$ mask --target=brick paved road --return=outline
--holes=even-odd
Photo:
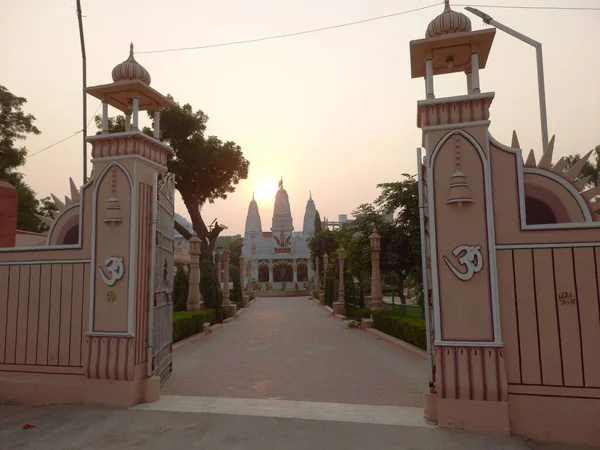
[[[422,395],[427,386],[427,359],[405,349],[392,346],[363,331],[345,329],[345,323],[333,317],[313,301],[303,298],[265,298],[255,301],[243,315],[206,338],[202,337],[174,351],[173,373],[163,388],[163,393],[169,394],[216,397],[263,398],[376,405],[423,406]]]

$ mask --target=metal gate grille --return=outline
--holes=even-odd
[[[153,203],[152,278],[150,282],[152,295],[150,309],[149,345],[150,363],[148,368],[149,376],[160,376],[161,384],[168,378],[172,370],[172,326],[173,300],[172,293],[174,272],[174,193],[175,183],[173,174],[167,174],[161,177],[155,175],[154,186],[155,195]]]
[[[433,308],[431,302],[432,296],[430,238],[428,205],[428,185],[427,181],[428,177],[427,156],[423,157],[420,148],[417,149],[418,171],[417,175],[419,200],[420,218],[421,247],[424,305],[423,304],[426,324],[427,343],[429,382],[430,389],[435,389],[435,358]]]

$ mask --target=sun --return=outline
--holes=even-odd
[[[273,201],[275,197],[278,187],[277,183],[273,180],[267,179],[263,179],[258,182],[255,187],[254,195],[256,200],[262,202]]]

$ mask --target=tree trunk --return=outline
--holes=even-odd
[[[399,278],[398,289],[399,287],[399,296],[401,300],[401,304],[406,304],[406,299],[404,293],[404,283],[405,279],[403,275],[402,274],[398,274]]]

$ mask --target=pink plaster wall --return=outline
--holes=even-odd
[[[14,247],[16,242],[17,212],[17,190],[5,180],[0,178],[0,248],[5,247]]]
[[[36,233],[18,230],[17,229],[16,236],[16,240],[15,247],[22,247],[37,246],[46,245],[47,239],[47,235],[42,233]]]
[[[55,223],[50,240],[52,245],[29,250],[14,248],[0,250],[0,403],[7,402],[35,404],[66,403],[87,403],[114,406],[130,406],[138,402],[158,399],[160,380],[147,377],[151,268],[153,178],[157,168],[142,161],[129,160],[120,165],[115,174],[98,179],[108,162],[94,165],[94,177],[83,189],[81,204],[68,207]],[[107,287],[99,279],[98,272],[107,257],[121,254],[129,261],[135,260],[135,265],[127,264],[124,278],[110,289],[117,292],[117,301],[106,302]],[[106,206],[115,181],[124,221],[117,225],[105,223]],[[66,229],[78,223],[79,212],[83,213],[80,245],[67,247],[59,245]],[[132,335],[110,336],[115,332],[128,333],[129,314],[133,316]],[[108,335],[87,335],[95,330],[103,331]],[[96,288],[92,289],[92,272],[95,272]],[[95,254],[91,245],[94,234],[96,238]],[[131,235],[134,239],[133,251],[129,252]],[[133,311],[129,310],[129,298],[133,298]],[[93,211],[97,220],[95,226],[91,219]],[[135,211],[131,202],[135,196]],[[94,303],[90,297],[92,291],[95,297]],[[129,179],[134,180],[134,186],[130,185]],[[94,187],[98,193],[94,199]]]
[[[598,259],[600,255],[600,230],[592,224],[592,228],[576,228],[571,224],[585,222],[580,194],[575,195],[550,177],[535,173],[523,173],[523,194],[542,200],[549,205],[561,225],[558,229],[522,229],[520,218],[517,152],[501,148],[488,140],[486,126],[469,127],[466,132],[480,143],[485,155],[482,161],[463,136],[458,143],[452,136],[442,145],[437,145],[451,130],[428,131],[430,157],[438,149],[432,165],[436,240],[425,239],[427,248],[436,241],[442,341],[478,341],[482,346],[436,345],[435,378],[438,399],[435,414],[439,424],[491,431],[508,431],[538,439],[600,445],[600,428],[596,424],[600,411],[600,360],[596,350],[600,344],[600,283],[598,279]],[[484,268],[469,281],[461,281],[453,275],[443,260],[457,245],[481,245]],[[474,202],[459,209],[446,203],[450,178],[455,169],[456,143],[460,146],[461,171],[465,173]],[[482,168],[489,160],[495,246],[509,246],[492,250],[496,257],[497,271],[489,270],[485,192],[487,188]],[[489,281],[495,278],[498,284],[498,306],[503,347],[485,347],[485,342],[493,339],[491,324],[492,301]],[[430,258],[430,249],[426,248],[425,257]]]

